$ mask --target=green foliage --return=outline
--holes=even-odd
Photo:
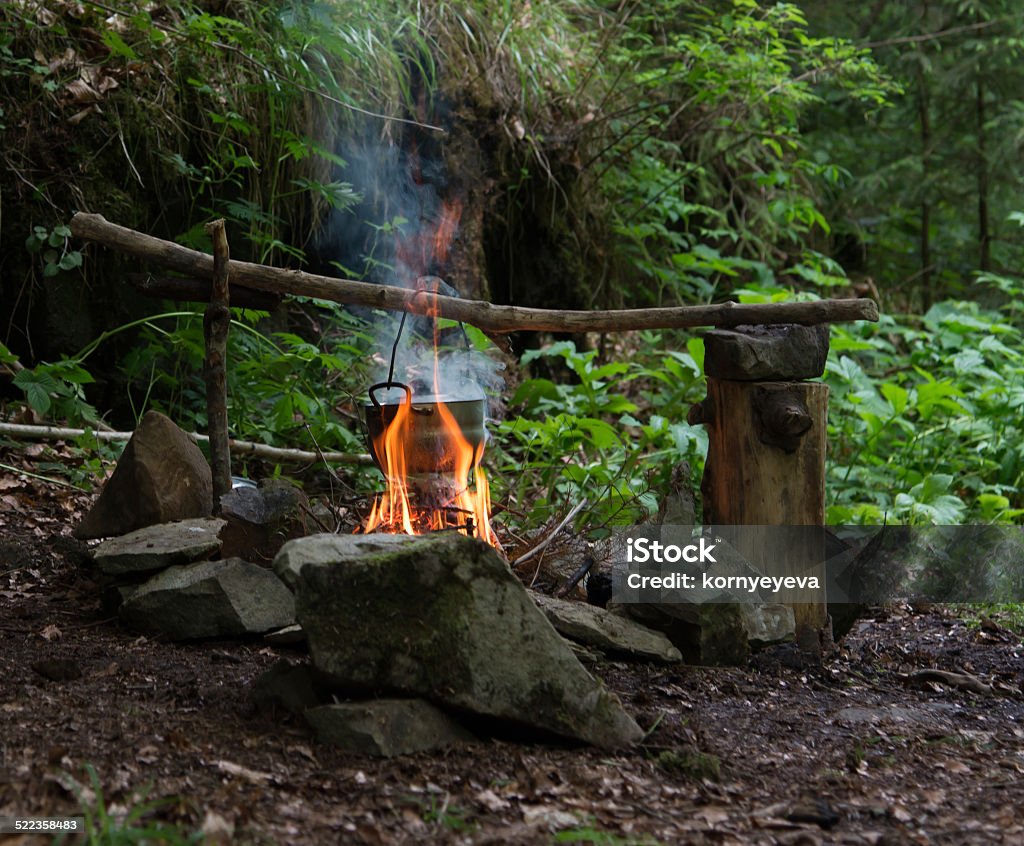
[[[320,335],[310,340],[286,331],[265,334],[255,327],[262,314],[236,310],[228,345],[228,416],[232,437],[277,445],[300,444],[313,449],[311,438],[323,449],[362,452],[365,448],[360,436],[339,420],[339,406],[352,406],[352,397],[365,383],[365,363],[371,341],[360,324],[337,307],[320,302]],[[148,405],[166,413],[186,428],[206,429],[205,386],[201,378],[204,349],[201,310],[166,315],[175,321],[169,329],[150,319],[145,326],[139,344],[124,360],[123,369],[130,382],[131,400],[139,417]]]
[[[684,423],[689,405],[703,394],[702,353],[699,341],[690,339],[686,353],[671,349],[671,341],[659,333],[643,333],[628,360],[599,364],[597,351],[578,351],[572,342],[560,342],[522,356],[524,366],[542,360],[559,362],[572,373],[570,382],[539,377],[524,380],[512,398],[520,414],[499,423],[488,461],[498,472],[492,475],[492,494],[527,513],[518,529],[535,528],[565,509],[565,503],[588,499],[590,504],[577,522],[599,533],[615,525],[630,525],[654,514],[660,504],[656,492],[666,489],[674,466],[687,460],[698,477],[707,445],[704,431]]]
[[[952,524],[973,521],[1019,522],[1024,512],[1024,450],[1021,446],[1024,399],[1024,341],[1021,325],[1007,318],[1016,306],[986,309],[975,302],[952,300],[936,303],[922,319],[886,314],[878,325],[835,326],[826,379],[831,388],[830,404],[829,523],[882,522]]]
[[[1024,117],[1021,64],[1024,37],[1018,5],[1010,0],[940,0],[876,5],[835,3],[816,0],[803,4],[814,28],[871,44],[874,59],[902,84],[904,93],[890,95],[891,108],[863,116],[843,98],[828,97],[807,115],[805,138],[815,150],[849,172],[842,191],[830,192],[823,208],[835,225],[835,245],[849,271],[872,277],[903,308],[912,303],[926,309],[939,298],[967,295],[973,270],[1016,272],[1024,256],[1011,214],[1019,207],[1022,179],[1019,169],[1004,166],[1018,155]]]
[[[987,618],[993,622],[1006,628],[1024,638],[1024,604],[992,603],[980,604],[965,605],[960,607],[960,616],[971,630],[981,629],[985,623],[983,618]]]
[[[544,218],[543,232],[571,244],[553,262],[587,281],[586,302],[662,303],[735,297],[753,303],[829,294],[848,285],[847,271],[889,279],[896,308],[920,299],[923,316],[887,314],[879,325],[835,326],[826,380],[832,389],[828,487],[830,522],[1019,521],[1024,512],[1022,285],[1010,274],[1021,264],[1019,174],[984,180],[1016,155],[1024,112],[1016,91],[1022,36],[1007,0],[910,4],[852,5],[673,0],[614,7],[577,0],[544,3],[436,2],[227,4],[172,0],[159,8],[125,0],[118,15],[94,4],[0,5],[0,131],[13,184],[0,198],[21,203],[14,218],[3,208],[0,248],[27,261],[28,290],[64,273],[89,274],[65,224],[71,206],[92,208],[129,223],[157,221],[182,243],[208,250],[203,224],[211,214],[231,220],[235,255],[297,266],[327,213],[352,214],[362,201],[337,142],[370,112],[426,119],[444,101],[468,111],[496,185],[486,197],[511,257],[534,246],[517,242],[516,222]],[[699,341],[646,332],[630,347],[597,352],[562,341],[522,356],[531,372],[510,398],[517,414],[499,423],[488,455],[496,496],[523,515],[516,529],[532,529],[585,496],[592,505],[578,520],[597,530],[651,516],[676,464],[687,460],[699,479],[705,435],[682,421],[703,390]],[[236,311],[229,352],[230,425],[235,436],[268,443],[362,450],[353,412],[369,341],[337,307],[319,302],[286,326]],[[201,315],[190,309],[124,321],[73,356],[21,370],[12,380],[38,414],[74,423],[95,424],[98,412],[85,400],[92,352],[114,335],[139,331],[139,343],[122,361],[135,413],[159,407],[188,428],[205,428]],[[352,272],[386,271],[383,244],[415,223],[391,211],[366,225],[369,244]],[[869,48],[835,33],[910,34],[911,40]],[[401,142],[398,124],[380,122],[381,143]],[[75,168],[39,152],[64,150]],[[992,226],[982,251],[982,205]],[[0,345],[0,364],[15,358]]]
[[[565,829],[558,832],[551,839],[551,844],[576,844],[580,846],[658,846],[659,841],[652,837],[643,835],[637,836],[623,836],[591,826],[582,826]]]
[[[435,794],[430,796],[429,807],[425,807],[423,813],[423,819],[425,823],[453,831],[464,832],[472,832],[478,828],[478,823],[471,819],[467,810],[457,806],[451,805],[446,801],[440,804]]]
[[[26,249],[31,253],[40,253],[44,265],[42,273],[45,278],[55,276],[62,270],[69,271],[82,266],[83,260],[81,252],[70,249],[68,241],[72,232],[66,225],[57,225],[51,231],[43,226],[35,226],[26,240]]]
[[[619,252],[647,282],[640,291],[629,291],[629,298],[661,302],[710,298],[747,281],[771,285],[781,263],[785,273],[819,286],[837,284],[842,273],[813,247],[831,228],[819,207],[818,192],[843,181],[844,171],[807,149],[801,134],[800,116],[820,99],[822,82],[852,101],[876,108],[895,89],[865,51],[842,39],[811,37],[801,10],[794,4],[767,5],[748,0],[711,5],[680,0],[661,0],[634,13],[610,52],[626,99],[601,127],[613,140],[603,139],[602,165],[594,171],[602,193],[609,198]]]
[[[21,370],[14,377],[13,384],[22,390],[29,405],[43,417],[69,421],[74,424],[81,423],[92,424],[98,421],[97,410],[86,401],[83,386],[94,381],[92,376],[76,359],[64,359],[54,363],[41,363],[34,368]]]

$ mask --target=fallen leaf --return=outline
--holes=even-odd
[[[61,638],[63,633],[55,624],[50,624],[45,626],[40,633],[40,637],[49,642],[56,640]]]
[[[730,813],[724,808],[711,806],[704,808],[694,813],[694,817],[702,820],[709,825],[715,825],[727,821],[730,817]]]
[[[154,764],[160,757],[159,749],[153,745],[147,745],[137,749],[136,758],[140,763],[147,764]]]
[[[553,832],[579,825],[580,821],[576,815],[562,810],[555,806],[539,805],[523,805],[522,810],[524,822],[532,826],[540,825]]]
[[[486,789],[476,795],[474,798],[490,811],[495,813],[506,809],[510,807],[510,803],[506,800],[498,796],[491,789]]]
[[[201,826],[204,841],[213,844],[228,844],[233,842],[235,831],[234,823],[212,810],[207,810]]]

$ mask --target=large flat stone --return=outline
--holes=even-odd
[[[93,550],[94,561],[104,574],[116,576],[155,572],[171,566],[190,563],[208,557],[222,547],[219,533],[226,523],[219,518],[195,518],[147,527],[104,541]]]
[[[371,555],[393,549],[399,549],[409,543],[410,538],[404,535],[382,534],[338,536],[330,534],[318,534],[302,538],[300,543],[287,543],[280,550],[273,562],[273,569],[282,581],[294,591],[297,587],[299,570],[307,564],[323,563],[330,564],[340,560],[356,559],[364,555]]]
[[[451,533],[381,543],[377,549],[367,549],[368,537],[333,535],[293,540],[283,547],[274,569],[294,574],[297,616],[307,636],[314,665],[329,675],[340,688],[354,692],[389,692],[425,698],[441,705],[508,720],[601,746],[616,747],[638,742],[644,734],[611,693],[585,670],[496,552],[484,543]]]
[[[601,650],[643,660],[650,660],[666,663],[678,662],[682,660],[681,652],[662,634],[622,616],[592,605],[533,593],[533,598],[557,631],[564,636],[580,643],[595,647]]]
[[[236,558],[220,561],[204,561],[193,564],[171,567],[148,580],[126,599],[120,610],[121,617],[130,625],[142,631],[163,635],[173,640],[180,640],[257,634],[294,624],[294,601],[291,593],[271,570]]]
[[[330,704],[305,710],[305,717],[321,742],[337,746],[347,751],[378,757],[389,757],[439,749],[458,743],[471,742],[476,738],[442,711],[424,700],[416,699],[381,699],[361,702]]]
[[[817,378],[823,374],[829,349],[829,329],[827,325],[815,326],[782,324],[761,326],[741,326],[731,330],[721,329],[711,330],[704,334],[705,354],[705,372],[708,377],[736,381],[799,380]]]

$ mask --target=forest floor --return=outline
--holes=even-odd
[[[890,605],[859,622],[824,666],[799,669],[762,656],[745,668],[667,667],[607,662],[592,667],[650,733],[642,746],[626,751],[496,741],[383,761],[346,754],[316,743],[307,729],[289,715],[256,711],[247,693],[254,680],[282,656],[300,660],[301,653],[266,646],[255,640],[174,644],[139,636],[104,616],[85,551],[68,533],[88,503],[87,496],[37,480],[0,473],[0,815],[73,815],[105,808],[115,814],[161,799],[151,815],[189,832],[205,827],[211,842],[278,844],[360,843],[519,844],[574,843],[601,844],[1024,844],[1024,648],[1019,637],[996,624],[974,625],[963,610]],[[983,693],[931,682],[909,687],[908,675],[925,667],[972,674],[988,687]],[[1,844],[44,840],[0,835]]]

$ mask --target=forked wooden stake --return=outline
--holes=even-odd
[[[209,305],[204,316],[204,331],[205,351],[204,374],[207,392],[208,427],[210,443],[214,512],[219,514],[221,497],[232,489],[227,409],[226,366],[227,344],[231,316],[229,305],[229,251],[224,220],[220,219],[206,225],[206,230],[212,239],[214,248],[214,273]]]

